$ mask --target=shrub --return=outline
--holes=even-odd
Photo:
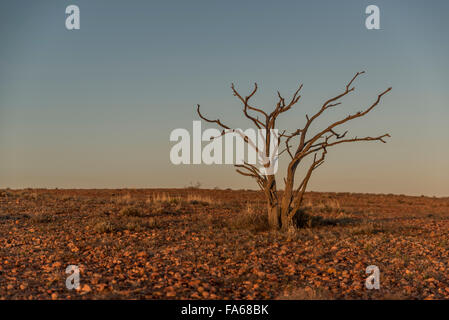
[[[125,207],[119,211],[119,215],[124,216],[130,217],[132,216],[136,217],[141,216],[141,213],[139,209],[135,207]]]
[[[127,221],[124,221],[121,225],[121,229],[125,230],[134,231],[142,231],[147,228],[155,228],[159,227],[158,219],[151,217],[147,219],[143,218],[138,218],[134,217]]]
[[[93,228],[94,231],[98,233],[109,233],[115,231],[116,228],[115,227],[110,221],[103,221],[96,223]]]
[[[37,214],[32,216],[32,221],[36,223],[48,223],[53,221],[54,219],[54,218],[51,214],[47,213],[39,213]]]
[[[269,228],[267,216],[265,213],[255,212],[254,210],[250,210],[240,214],[238,217],[232,218],[229,222],[229,227],[235,229],[244,229],[249,230],[254,232],[258,232],[267,231]]]
[[[115,203],[121,205],[125,204],[129,204],[127,205],[134,203],[134,199],[133,201],[131,194],[128,193],[128,194],[118,197],[114,198]]]
[[[191,204],[198,205],[198,204],[206,206],[209,205],[216,203],[218,203],[219,202],[215,200],[208,196],[201,195],[199,194],[191,193],[187,195],[187,202],[189,202]]]
[[[148,219],[147,224],[148,227],[153,228],[159,227],[159,224],[157,219],[152,217]]]

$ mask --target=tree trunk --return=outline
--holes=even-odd
[[[277,230],[281,228],[280,209],[280,207],[276,205],[275,206],[271,206],[269,204],[267,208],[268,214],[268,223],[271,229],[273,229]]]
[[[281,207],[280,205],[274,206],[270,206],[269,204],[267,208],[268,214],[268,223],[271,229],[276,230],[280,230],[287,231],[292,227],[294,226],[293,219],[293,218],[290,213],[291,213],[290,210],[286,210]]]
[[[293,228],[293,219],[291,215],[289,210],[282,210],[281,217],[281,229],[284,231],[288,231],[292,226]]]

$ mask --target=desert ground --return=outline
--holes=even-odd
[[[267,230],[263,196],[260,192],[247,190],[210,190],[188,188],[174,189],[61,190],[51,189],[0,190],[0,299],[449,299],[449,198],[416,197],[400,195],[307,192],[305,204],[308,218],[302,229],[284,233]],[[80,287],[76,290],[67,290],[65,269],[69,264],[80,267]],[[366,269],[371,264],[380,268],[380,290],[365,288]]]

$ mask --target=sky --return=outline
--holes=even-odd
[[[184,128],[192,132],[192,121],[199,120],[194,106],[199,103],[206,115],[240,128],[248,128],[252,125],[242,117],[242,106],[232,94],[230,86],[233,82],[242,94],[247,94],[255,81],[260,87],[253,101],[266,110],[273,109],[277,90],[289,97],[300,83],[304,84],[300,105],[279,120],[278,128],[292,131],[305,123],[305,115],[317,110],[325,100],[341,92],[357,70],[367,72],[355,82],[356,91],[342,101],[342,105],[322,117],[315,129],[369,106],[381,91],[391,86],[392,90],[370,114],[351,123],[348,135],[357,136],[392,135],[387,144],[372,142],[345,145],[331,150],[324,165],[317,169],[310,182],[310,191],[324,191],[449,196],[449,84],[449,44],[447,40],[449,5],[448,1],[384,0],[249,1],[117,1],[5,0],[0,3],[0,188],[149,188],[184,187],[198,182],[205,188],[257,189],[255,182],[236,173],[232,165],[175,165],[170,162],[170,150],[175,143],[168,139],[173,129]],[[73,4],[80,7],[80,30],[67,30],[65,8]],[[380,30],[367,30],[365,7],[373,4],[380,8]],[[278,174],[281,182],[285,166],[281,164]],[[203,123],[203,128],[214,127]]]

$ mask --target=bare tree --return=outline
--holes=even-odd
[[[268,113],[261,109],[250,105],[249,101],[254,95],[258,89],[257,82],[249,96],[244,97],[236,90],[233,83],[231,86],[233,93],[243,104],[243,114],[259,129],[265,130],[265,149],[256,151],[264,153],[268,161],[264,163],[265,167],[270,166],[270,144],[275,137],[278,145],[286,145],[279,155],[286,153],[290,157],[285,179],[285,189],[281,192],[277,190],[276,179],[274,173],[262,174],[255,165],[246,162],[235,165],[238,173],[254,178],[265,195],[267,208],[268,221],[271,228],[287,230],[294,225],[295,215],[302,214],[301,207],[306,190],[313,171],[323,164],[329,148],[344,143],[366,141],[379,141],[385,143],[384,138],[390,137],[389,133],[374,137],[362,137],[346,138],[347,132],[339,134],[337,130],[339,126],[366,115],[378,105],[382,97],[392,89],[391,87],[380,93],[375,101],[367,108],[333,123],[314,134],[308,133],[312,123],[326,111],[342,104],[339,100],[355,90],[353,83],[364,71],[355,74],[346,86],[343,92],[325,102],[317,112],[311,116],[307,115],[305,125],[289,134],[283,132],[273,137],[277,118],[283,113],[288,111],[297,104],[301,97],[300,92],[303,87],[302,83],[289,101],[287,100],[277,91],[278,100],[272,112]],[[311,164],[306,168],[306,172],[299,184],[295,186],[295,176],[298,166],[307,158],[311,158]],[[223,129],[222,135],[235,131],[218,119],[212,120],[203,116],[198,105],[197,110],[199,117],[208,122],[216,124]],[[240,132],[246,143],[254,145],[247,136]]]

